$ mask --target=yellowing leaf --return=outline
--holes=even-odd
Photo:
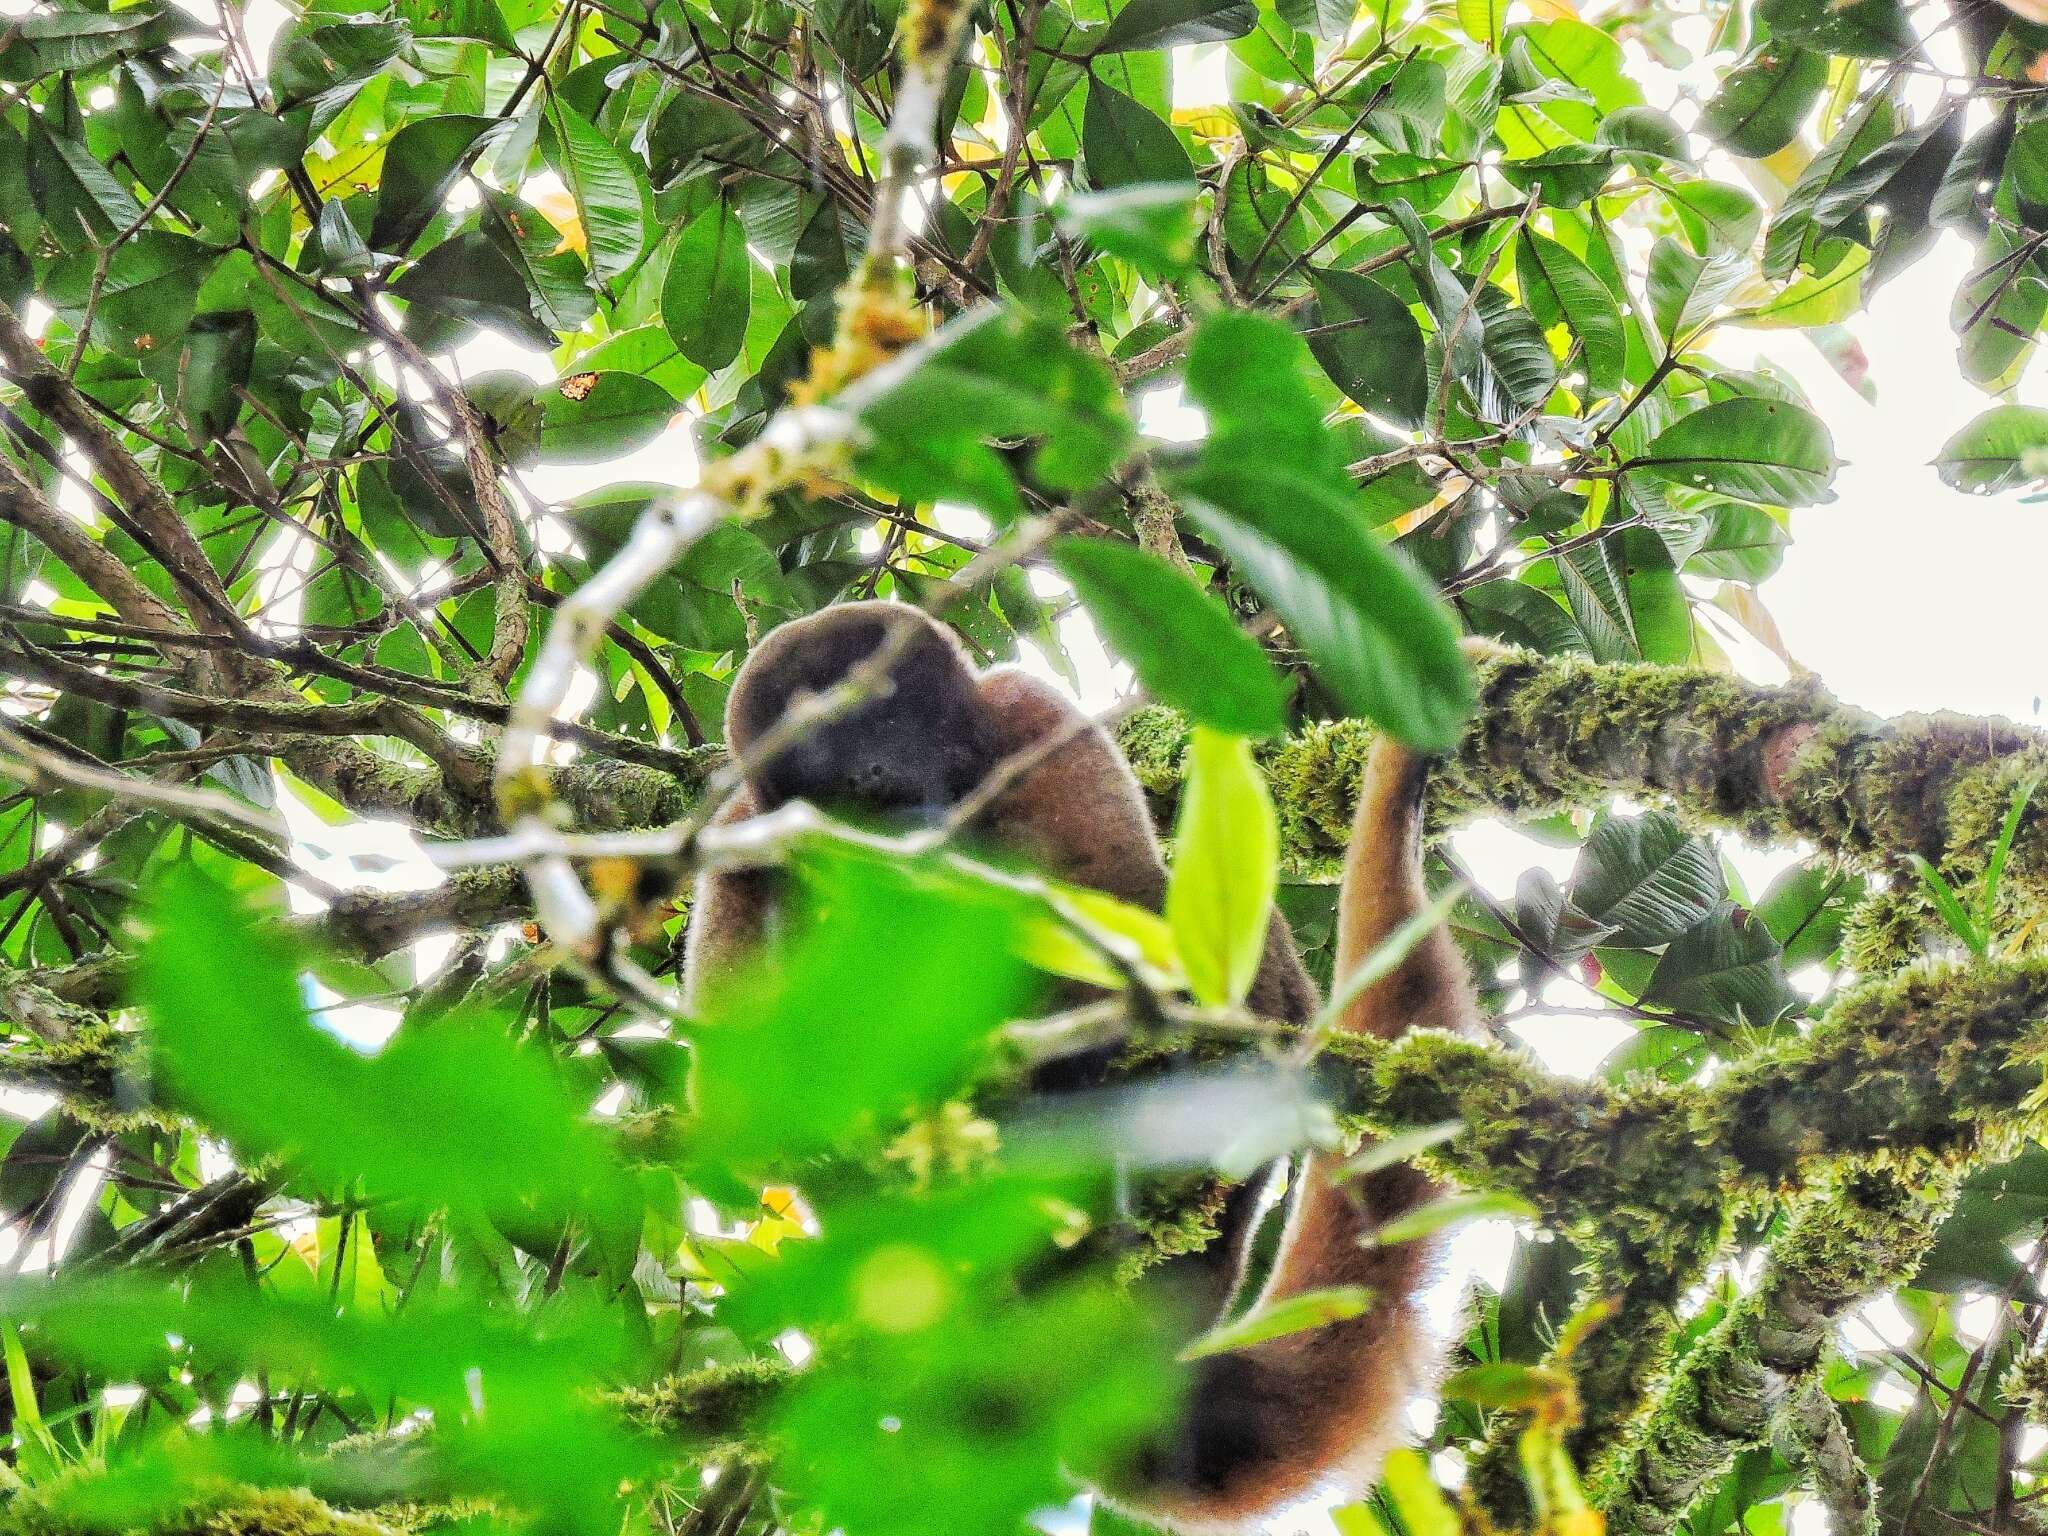
[[[1730,616],[1741,629],[1764,646],[1796,673],[1803,670],[1789,652],[1777,623],[1754,588],[1736,584],[1724,584],[1713,600],[1714,606]]]
[[[582,255],[587,250],[587,237],[572,194],[566,187],[552,187],[530,198],[532,204],[556,229],[562,238],[556,252],[568,249]]]
[[[1279,846],[1277,816],[1247,739],[1197,726],[1189,750],[1189,770],[1176,831],[1176,854],[1164,906],[1194,996],[1210,1006],[1233,1006],[1248,993],[1262,956],[1270,910],[1277,890]]]
[[[1465,1525],[1431,1478],[1425,1461],[1418,1451],[1404,1447],[1389,1453],[1383,1472],[1388,1497],[1411,1536],[1462,1536]]]
[[[1172,929],[1159,915],[1094,890],[1055,885],[1049,909],[1017,927],[1013,948],[1020,958],[1051,974],[1112,989],[1124,987],[1130,976],[1117,962],[1134,969],[1150,985],[1173,990],[1184,983],[1182,964]]]

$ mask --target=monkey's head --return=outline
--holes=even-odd
[[[928,819],[961,800],[986,776],[999,756],[993,726],[979,694],[976,675],[953,632],[914,609],[882,601],[842,604],[777,628],[759,645],[742,668],[727,701],[726,730],[729,748],[742,755],[803,699],[825,693],[886,644],[897,647],[885,679],[849,707],[804,729],[795,741],[748,768],[748,781],[765,810],[799,798],[826,809]]]

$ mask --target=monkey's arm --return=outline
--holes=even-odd
[[[1011,666],[985,672],[980,685],[982,697],[998,728],[1002,758],[1015,761],[1039,751],[1042,755],[1008,784],[977,824],[994,841],[1023,853],[1054,878],[1102,891],[1156,912],[1162,905],[1167,875],[1151,818],[1136,778],[1108,733],[1054,688]],[[1294,1022],[1306,1021],[1316,1009],[1315,990],[1301,966],[1284,920],[1276,911],[1270,922],[1262,962],[1246,1006],[1260,1016]]]
[[[1431,1197],[1430,1181],[1410,1167],[1394,1166],[1348,1182],[1336,1179],[1343,1159],[1319,1152],[1308,1159],[1276,1262],[1258,1305],[1333,1286],[1362,1286],[1373,1293],[1369,1308],[1354,1318],[1206,1359],[1198,1364],[1183,1416],[1171,1439],[1148,1451],[1126,1496],[1140,1509],[1194,1529],[1247,1529],[1281,1505],[1331,1485],[1353,1493],[1369,1483],[1385,1450],[1397,1437],[1403,1404],[1429,1384],[1431,1346],[1416,1304],[1438,1250],[1430,1240],[1387,1246],[1368,1246],[1372,1231]],[[1384,738],[1371,753],[1340,889],[1336,975],[1339,984],[1426,903],[1421,866],[1420,821],[1426,763]],[[1338,1024],[1347,1031],[1391,1037],[1417,1025],[1463,1030],[1477,1013],[1464,961],[1440,924],[1390,973],[1349,1003]]]

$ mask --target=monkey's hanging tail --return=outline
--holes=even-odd
[[[1318,1152],[1307,1159],[1270,1278],[1255,1305],[1263,1308],[1300,1293],[1336,1286],[1365,1286],[1374,1298],[1362,1315],[1199,1361],[1180,1422],[1142,1457],[1131,1501],[1181,1531],[1246,1530],[1285,1504],[1322,1489],[1362,1492],[1399,1433],[1402,1408],[1431,1379],[1431,1344],[1415,1300],[1434,1263],[1437,1245],[1428,1239],[1389,1246],[1370,1245],[1373,1231],[1432,1197],[1432,1185],[1414,1169],[1398,1165],[1347,1181],[1332,1180],[1343,1159]],[[1340,889],[1336,972],[1338,985],[1427,904],[1421,866],[1421,808],[1427,762],[1384,738],[1370,756]],[[1439,924],[1394,969],[1351,1001],[1338,1022],[1344,1031],[1390,1038],[1418,1025],[1462,1031],[1477,1012],[1464,962],[1448,932]]]

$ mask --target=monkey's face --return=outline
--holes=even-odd
[[[850,706],[804,728],[794,742],[751,768],[749,779],[766,809],[799,798],[830,811],[892,821],[931,821],[971,792],[994,764],[993,730],[981,704],[975,680],[951,639],[919,614],[882,605],[848,605],[783,628],[750,660],[735,688],[728,735],[741,751],[806,699],[821,695],[845,680],[901,627],[910,628],[886,677]]]

